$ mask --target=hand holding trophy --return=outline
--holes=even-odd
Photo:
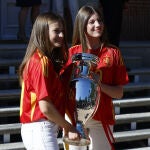
[[[80,133],[81,137],[81,139],[77,141],[78,140],[72,140],[67,137],[64,137],[63,140],[66,143],[70,145],[84,146],[90,144],[90,139],[88,135],[88,130],[84,127],[86,126],[86,122],[91,118],[92,118],[95,113],[100,102],[100,87],[96,80],[95,79],[96,73],[95,75],[94,71],[100,59],[96,56],[92,54],[84,53],[78,53],[72,56],[72,62],[74,65],[71,81],[70,84],[70,91],[72,91],[73,97],[71,104],[72,103],[73,118],[70,119],[75,121],[76,128],[79,133]]]

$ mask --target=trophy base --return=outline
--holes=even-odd
[[[78,141],[74,140],[70,140],[68,137],[64,137],[63,140],[63,142],[69,144],[69,145],[80,146],[88,146],[90,143],[90,139],[84,139],[82,138]]]

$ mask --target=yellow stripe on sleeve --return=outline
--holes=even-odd
[[[35,111],[36,99],[36,94],[32,92],[31,93],[31,120],[33,119],[34,109]]]
[[[40,58],[41,58],[42,71],[44,75],[44,76],[48,77],[48,58],[47,57],[42,55],[39,53],[38,53]]]
[[[23,107],[23,103],[24,91],[24,82],[23,80],[22,85],[21,97],[20,102],[20,116],[22,115],[23,109],[22,111]]]

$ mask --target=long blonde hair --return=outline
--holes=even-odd
[[[68,54],[67,52],[68,50],[66,38],[66,30],[64,21],[62,17],[58,15],[53,13],[48,12],[46,13],[40,14],[36,19],[34,24],[33,27],[30,38],[29,43],[27,47],[26,53],[21,64],[19,68],[19,72],[20,82],[22,81],[23,75],[23,71],[27,63],[36,50],[37,49],[45,56],[47,56],[53,63],[55,68],[56,64],[61,66],[57,66],[56,68],[60,68],[61,67],[62,63],[58,63],[58,60],[61,62],[65,63],[67,60]],[[55,22],[61,22],[64,28],[64,42],[62,47],[52,49],[52,45],[50,44],[49,35],[49,25]],[[57,62],[55,61],[57,59]],[[55,70],[58,71],[57,69]]]
[[[78,13],[75,20],[73,35],[72,42],[72,46],[79,44],[83,45],[82,46],[82,50],[84,53],[87,48],[85,33],[87,24],[88,21],[91,16],[96,13],[97,14],[99,15],[100,19],[104,22],[103,18],[103,14],[102,13],[101,8],[98,8],[94,5],[84,5],[86,6],[82,6],[78,12]],[[106,30],[105,27],[102,35],[100,38],[101,42],[106,43],[108,42],[106,35]]]

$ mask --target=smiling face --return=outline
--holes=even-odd
[[[49,36],[50,42],[53,48],[60,47],[63,45],[64,39],[64,28],[62,24],[63,23],[57,22],[53,22],[55,23],[51,23],[49,26]]]
[[[100,38],[102,36],[104,28],[104,25],[102,21],[98,15],[99,14],[94,13],[89,19],[87,23],[86,32],[86,36],[92,38],[92,37],[95,38]]]

